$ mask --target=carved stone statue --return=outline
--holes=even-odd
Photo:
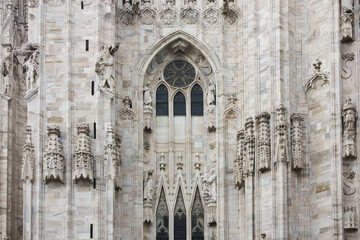
[[[343,128],[344,126],[343,135],[343,157],[346,158],[356,158],[357,154],[356,147],[356,126],[357,114],[355,106],[351,103],[351,99],[347,98],[343,107]]]
[[[23,147],[22,160],[22,167],[21,178],[24,182],[29,181],[31,182],[33,179],[33,166],[35,159],[35,154],[34,147],[32,141],[32,131],[30,126],[28,125],[26,128],[25,143]]]
[[[343,115],[342,113],[344,124],[344,129],[348,131],[350,130],[353,131],[355,130],[355,124],[357,117],[357,115],[355,107],[351,102],[351,98],[347,98],[343,107]]]
[[[106,181],[113,180],[114,180],[116,189],[120,189],[121,185],[121,172],[120,174],[121,168],[121,138],[116,134],[115,133],[111,124],[109,124],[107,128],[106,140],[104,150],[104,177]]]
[[[208,106],[213,105],[217,104],[216,103],[215,94],[215,86],[211,84],[210,83],[207,95],[207,104]]]
[[[204,175],[201,176],[201,179],[203,183],[203,192],[204,200],[208,203],[216,203],[217,199],[217,192],[216,185],[217,177],[213,168],[211,168],[209,172],[210,174],[210,176],[208,178]]]
[[[37,50],[36,49],[24,63],[23,65],[26,70],[26,74],[25,79],[26,83],[27,91],[29,91],[37,87],[38,72],[39,64],[39,51]]]
[[[144,182],[144,200],[147,201],[152,201],[153,199],[154,188],[153,175],[153,170],[151,169],[146,172]]]
[[[1,73],[3,77],[4,82],[3,89],[3,94],[9,96],[11,93],[11,85],[13,77],[13,73],[12,68],[13,64],[12,57],[12,52],[11,47],[8,47],[7,50],[7,56],[2,60],[1,65]]]
[[[101,47],[101,51],[100,56],[97,60],[95,67],[95,71],[98,75],[100,81],[99,86],[111,92],[114,92],[115,84],[114,77],[113,77],[114,55],[116,51],[117,51],[119,47],[119,43],[115,43],[110,46],[104,45]]]
[[[354,10],[354,0],[342,0],[341,3],[341,14],[340,18],[341,28],[341,41],[344,42],[350,42],[354,40],[353,33]]]
[[[150,86],[149,88],[150,83],[147,83],[144,87],[143,91],[144,95],[144,105],[151,106],[152,104],[152,98],[150,92]]]

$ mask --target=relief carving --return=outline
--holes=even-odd
[[[354,10],[354,0],[342,0],[341,2],[341,6],[340,25],[340,32],[341,42],[345,43],[347,42],[351,42],[354,40],[353,33]]]
[[[310,78],[307,82],[305,86],[305,92],[308,93],[311,89],[315,89],[315,83],[319,80],[323,81],[322,82],[321,86],[325,86],[324,85],[329,83],[329,73],[325,71],[321,70],[322,61],[320,59],[316,59],[316,60],[313,64],[314,69],[313,72],[312,76]]]
[[[233,173],[235,189],[236,188],[240,190],[244,185],[244,134],[245,134],[244,130],[240,130],[237,134],[237,148],[236,155],[234,161],[234,166]]]
[[[171,1],[167,1],[166,8],[160,12],[160,18],[163,24],[166,25],[171,25],[175,23],[178,17],[178,14],[176,10],[173,6]]]
[[[202,174],[201,173],[201,178],[203,185],[202,194],[203,192],[203,197],[208,208],[208,222],[209,224],[214,223],[216,223],[216,212],[217,192],[217,176],[215,172],[215,169],[211,168],[209,171],[209,177],[206,176],[206,173]]]
[[[245,176],[252,176],[254,172],[255,152],[255,145],[254,126],[254,122],[252,117],[248,117],[246,121],[245,126],[244,151],[243,149],[244,154],[245,172]]]
[[[78,135],[76,139],[76,144],[74,157],[73,168],[73,175],[72,177],[75,183],[80,179],[85,179],[93,181],[93,163],[94,159],[91,151],[90,138],[89,139],[90,129],[89,124],[85,123],[80,123],[76,125]]]
[[[155,23],[156,17],[156,11],[151,7],[150,2],[145,2],[143,6],[141,6],[139,14],[140,22],[145,25],[151,25]]]
[[[29,2],[29,8],[33,8],[38,7],[38,0],[31,0],[27,1]]]
[[[350,63],[348,62],[352,62],[354,59],[354,53],[350,53],[346,54],[343,54],[342,56],[343,62],[344,60],[342,67],[342,72],[341,76],[343,79],[347,79],[351,77],[352,73],[352,70],[350,66],[349,65]]]
[[[275,146],[275,162],[278,163],[287,163],[289,162],[288,153],[288,132],[287,134],[288,125],[286,119],[286,108],[282,105],[281,105],[276,109],[277,113],[275,132],[275,141],[276,139]]]
[[[25,143],[23,147],[22,158],[22,165],[21,178],[24,182],[28,181],[32,182],[33,178],[33,165],[35,161],[35,151],[34,146],[32,142],[32,131],[31,126],[28,125],[26,128],[25,141]]]
[[[119,48],[119,43],[116,43],[109,46],[105,45],[102,45],[100,55],[97,60],[95,67],[95,71],[97,74],[99,78],[99,84],[100,88],[104,89],[112,93],[114,93],[115,86],[115,82],[113,74],[114,59],[114,55],[115,53]]]
[[[292,160],[292,166],[295,171],[300,170],[304,168],[304,154],[303,137],[304,131],[302,123],[305,119],[299,114],[296,113],[291,115],[291,140]]]
[[[357,217],[358,219],[357,213],[357,209],[355,205],[345,205],[344,210],[344,229],[347,230],[356,230],[358,229],[357,224]]]
[[[357,157],[356,140],[356,126],[357,114],[355,106],[352,103],[350,98],[347,98],[343,107],[343,115],[342,113],[343,121],[343,158],[346,159],[353,159]]]
[[[212,69],[210,65],[206,59],[204,55],[200,54],[195,61],[199,66],[204,73],[206,75],[210,75],[212,73]]]
[[[258,165],[258,169],[260,172],[264,172],[270,170],[271,168],[271,146],[270,125],[270,114],[266,112],[264,112],[255,118],[258,120],[259,124],[257,140]]]
[[[233,24],[237,21],[239,13],[238,9],[237,8],[234,3],[235,2],[224,1],[224,5],[222,9],[222,12],[224,16],[225,22],[226,22],[231,25],[232,24]]]
[[[119,15],[119,21],[125,25],[130,25],[134,23],[134,16],[131,5],[130,6],[129,0],[126,0],[124,5],[123,9],[120,10]]]
[[[356,173],[354,171],[350,171],[348,172],[344,172],[343,175],[343,191],[345,195],[350,195],[354,194],[356,190],[356,186],[354,182],[355,177]]]
[[[45,149],[43,165],[43,180],[46,184],[51,180],[59,181],[64,184],[64,163],[63,148],[60,139],[60,130],[59,126],[51,124],[47,126],[48,136]]]
[[[210,3],[210,5],[203,13],[203,17],[206,23],[210,24],[211,25],[215,24],[220,21],[219,20],[220,10],[216,7],[214,3]]]
[[[194,3],[193,2],[189,2],[186,8],[181,12],[180,17],[184,23],[189,24],[195,24],[198,22],[199,18],[199,12],[195,7]]]
[[[171,44],[171,48],[174,54],[181,53],[185,54],[186,52],[186,51],[190,45],[189,43],[180,39],[176,41]]]
[[[104,177],[106,181],[113,180],[115,183],[115,188],[120,190],[121,186],[121,152],[122,154],[121,145],[121,139],[119,135],[115,133],[111,124],[109,124],[107,128],[106,139],[105,145],[104,148]]]

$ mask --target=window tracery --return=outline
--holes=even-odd
[[[176,202],[174,216],[174,239],[177,240],[186,240],[186,212],[185,205],[182,194],[181,190],[179,188],[179,190]]]
[[[165,67],[164,72],[164,78],[166,82],[170,85],[174,87],[185,87],[187,86],[195,80],[196,74],[195,68],[188,62],[181,60],[176,60],[171,62]]]
[[[156,215],[156,240],[168,240],[169,238],[169,214],[165,196],[164,191],[162,188],[160,196],[157,210]]]

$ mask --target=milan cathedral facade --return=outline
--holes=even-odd
[[[358,111],[360,104],[360,1],[348,0],[58,0],[0,0],[0,235],[0,240],[88,240],[240,240],[360,239],[360,157],[358,152],[360,145]]]

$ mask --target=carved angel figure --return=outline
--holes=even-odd
[[[355,131],[355,124],[357,117],[357,115],[355,107],[351,102],[351,98],[347,98],[343,107],[343,115],[342,113],[344,125],[344,130],[349,131]]]
[[[101,47],[101,51],[100,56],[97,60],[95,67],[95,71],[98,75],[100,80],[100,84],[99,82],[100,87],[104,88],[112,92],[114,91],[115,84],[114,81],[114,77],[112,76],[114,61],[114,55],[116,51],[117,51],[119,47],[119,43],[115,43],[110,46],[104,45]]]
[[[37,50],[36,49],[24,63],[23,65],[26,70],[26,74],[25,78],[27,90],[28,91],[32,90],[37,84],[38,73],[39,63],[39,51]]]
[[[204,200],[208,203],[215,203],[216,201],[217,192],[216,187],[216,181],[217,177],[213,168],[211,168],[209,172],[210,174],[209,178],[205,178],[207,177],[204,175],[201,176],[201,179],[203,183],[203,190]]]
[[[149,169],[145,175],[144,186],[144,195],[143,199],[148,201],[152,201],[153,199],[154,186],[153,179],[153,171],[151,168],[150,171]]]
[[[215,95],[215,86],[211,84],[210,83],[207,95],[207,103],[208,107],[210,105],[214,105],[216,104]]]
[[[150,83],[147,83],[144,87],[143,91],[144,95],[144,105],[146,105],[151,106],[152,104],[152,98],[150,92],[150,86],[149,88]]]

